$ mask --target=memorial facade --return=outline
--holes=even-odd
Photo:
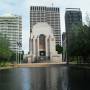
[[[56,47],[55,38],[53,34],[51,26],[47,23],[45,22],[40,22],[42,23],[38,23],[33,26],[31,35],[30,44],[31,51],[29,57],[28,58],[28,62],[34,62],[40,60],[53,60],[60,59],[60,55],[58,53],[57,55]]]

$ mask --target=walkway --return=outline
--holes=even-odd
[[[48,60],[43,60],[39,62],[42,63],[47,63],[51,64],[49,63],[54,64],[66,64],[66,62],[62,62],[62,60],[50,60],[52,61]]]

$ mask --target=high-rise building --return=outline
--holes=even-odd
[[[62,58],[63,61],[66,61],[66,32],[63,32],[62,35],[62,48],[63,46]]]
[[[82,13],[80,9],[81,8],[66,8],[65,16],[65,20],[66,32],[66,46],[67,48],[68,49],[70,43],[70,39],[73,37],[71,37],[72,35],[71,34],[73,26],[77,26],[82,24]],[[67,49],[67,56],[68,56],[68,50]]]
[[[13,51],[16,52],[21,53],[22,51],[22,20],[21,16],[11,15],[13,14],[8,13],[2,16],[0,16],[0,32],[2,35],[6,35],[5,36],[8,40],[10,44],[9,48]]]
[[[30,32],[32,32],[32,30],[33,26],[39,22],[47,22],[52,28],[53,36],[54,34],[56,44],[59,44],[60,46],[61,42],[61,36],[60,23],[60,12],[58,7],[51,7],[37,6],[31,6],[30,9]]]

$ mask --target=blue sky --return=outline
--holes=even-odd
[[[0,16],[8,12],[12,13],[13,14],[22,16],[23,26],[23,38],[22,36],[23,40],[23,49],[25,52],[26,53],[28,52],[29,48],[29,30],[30,32],[29,23],[30,23],[29,20],[29,12],[30,14],[29,9],[31,5],[34,5],[48,6],[52,6],[52,2],[53,4],[53,6],[58,7],[60,7],[60,15],[61,19],[60,17],[61,21],[60,20],[61,24],[61,32],[65,31],[64,18],[65,8],[80,8],[82,12],[83,18],[84,23],[85,21],[85,19],[86,13],[90,14],[90,0],[0,0]]]

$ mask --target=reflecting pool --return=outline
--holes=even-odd
[[[34,68],[35,67],[31,68],[16,68],[4,70],[0,70],[0,90],[90,90],[90,69],[77,68],[73,67],[69,67],[66,65],[50,65],[52,66],[41,68],[42,67]]]

